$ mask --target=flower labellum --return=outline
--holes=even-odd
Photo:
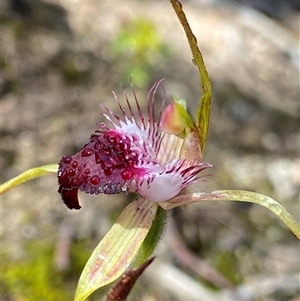
[[[114,95],[122,114],[123,119],[103,105],[104,112],[101,114],[109,121],[110,127],[104,123],[100,123],[100,129],[91,136],[89,142],[76,154],[62,158],[59,164],[58,176],[59,192],[65,204],[71,209],[80,209],[78,198],[78,189],[90,194],[116,194],[123,191],[139,193],[143,197],[156,202],[164,202],[178,195],[182,189],[196,180],[199,172],[211,166],[201,162],[201,151],[189,158],[188,150],[195,144],[194,136],[198,145],[197,135],[190,136],[186,135],[183,139],[174,133],[165,133],[161,127],[161,120],[172,117],[172,112],[166,110],[166,114],[162,119],[165,99],[162,100],[157,118],[155,114],[155,94],[161,82],[160,80],[150,89],[147,99],[147,116],[143,115],[134,90],[132,86],[137,113],[134,113],[128,99],[126,92],[124,94],[129,114],[124,110],[115,94]],[[182,129],[190,129],[186,123]],[[181,117],[175,112],[180,123]],[[169,119],[169,127],[173,129]],[[184,152],[184,158],[179,155]],[[187,147],[185,141],[189,143]]]

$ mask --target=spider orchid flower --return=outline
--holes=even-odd
[[[90,194],[116,194],[122,192],[134,192],[149,200],[156,202],[168,201],[178,195],[185,187],[199,179],[199,172],[212,166],[202,162],[198,131],[192,120],[182,105],[174,100],[165,108],[165,96],[161,102],[158,114],[155,114],[156,110],[155,94],[161,82],[160,80],[150,89],[147,99],[147,113],[144,117],[133,86],[132,88],[137,114],[133,110],[126,93],[123,88],[127,109],[126,111],[115,94],[115,99],[121,112],[122,118],[103,105],[102,114],[109,122],[100,124],[100,129],[96,131],[78,153],[61,159],[58,172],[59,192],[65,204],[71,209],[80,209],[78,198],[78,189]]]

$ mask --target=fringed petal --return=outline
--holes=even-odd
[[[79,190],[92,194],[116,194],[122,191],[132,191],[140,193],[145,198],[158,202],[166,201],[176,196],[184,188],[196,180],[199,172],[210,166],[201,162],[201,157],[195,144],[197,140],[187,131],[192,128],[186,126],[184,139],[175,135],[161,132],[161,126],[165,97],[161,102],[159,113],[155,116],[155,95],[161,82],[160,80],[150,89],[147,99],[147,116],[144,118],[133,87],[132,87],[137,113],[135,113],[123,88],[127,109],[125,110],[114,93],[115,99],[121,112],[121,118],[108,108],[102,105],[104,110],[102,114],[110,124],[101,123],[100,128],[90,139],[88,143],[77,153],[71,156],[63,157],[59,165],[58,177],[59,191],[64,202],[70,209],[79,209],[80,207],[77,194]],[[167,122],[172,122],[170,117]],[[189,120],[185,117],[184,121]]]

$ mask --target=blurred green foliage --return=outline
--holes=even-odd
[[[235,285],[239,284],[242,282],[242,278],[240,273],[239,270],[239,262],[237,257],[236,257],[234,252],[228,251],[226,250],[217,254],[217,257],[215,265],[216,269],[223,275],[232,283]]]
[[[109,47],[108,51],[115,62],[117,70],[116,73],[120,74],[122,81],[127,81],[130,76],[134,74],[134,84],[140,87],[145,87],[151,82],[151,75],[155,73],[157,77],[157,71],[170,53],[170,49],[168,47],[162,40],[159,35],[159,33],[153,22],[144,18],[133,18],[124,22],[117,32],[114,39]]]
[[[43,242],[32,241],[25,247],[24,254],[20,260],[12,260],[8,254],[2,255],[3,265],[3,272],[1,276],[1,281],[4,288],[4,294],[13,300],[32,301],[46,301],[69,300],[73,299],[76,283],[91,250],[83,250],[75,245],[72,245],[70,257],[71,265],[70,269],[64,272],[57,270],[53,262],[54,250],[53,244]]]
[[[53,268],[53,249],[47,245],[35,242],[32,242],[28,247],[25,258],[19,261],[13,261],[7,258],[4,262],[5,268],[2,281],[7,289],[9,296],[13,297],[13,300],[24,300],[37,301],[42,300],[49,301],[64,300],[71,297],[70,293],[63,288],[63,275]]]

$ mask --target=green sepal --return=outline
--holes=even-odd
[[[0,194],[2,194],[11,189],[23,183],[39,177],[47,175],[51,173],[57,173],[58,169],[58,164],[49,164],[51,165],[46,165],[33,168],[30,169],[24,172],[10,180],[0,185]]]

